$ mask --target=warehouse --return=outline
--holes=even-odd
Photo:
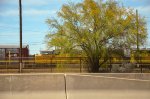
[[[4,59],[8,57],[19,57],[20,47],[19,45],[0,45],[0,59]],[[22,57],[29,57],[29,46],[27,45],[23,45],[22,48]]]

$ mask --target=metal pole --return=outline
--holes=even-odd
[[[21,0],[19,0],[19,10],[20,24],[20,53],[19,57],[20,57],[19,61],[20,65],[19,71],[21,74],[22,70],[22,5]]]
[[[136,21],[137,33],[137,63],[140,67],[140,71],[142,74],[142,67],[139,63],[139,23],[138,14],[138,10],[136,10]]]
[[[81,56],[80,58],[80,74],[82,72],[82,68],[81,61]]]
[[[137,33],[137,52],[139,52],[139,36],[138,29],[139,31],[138,20],[138,10],[136,10],[136,21]]]
[[[10,50],[9,53],[9,66],[10,64],[10,59],[11,55],[10,54]]]

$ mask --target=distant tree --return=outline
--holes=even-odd
[[[84,0],[83,2],[75,4],[73,3],[64,4],[61,9],[58,13],[58,18],[54,19],[47,19],[46,21],[49,27],[50,27],[50,31],[46,36],[46,41],[48,45],[48,47],[56,47],[63,53],[69,53],[73,52],[73,49],[77,49],[82,50],[82,51],[88,58],[88,63],[90,67],[91,72],[99,72],[99,68],[108,60],[109,53],[112,48],[122,48],[124,47],[129,48],[132,46],[136,45],[136,39],[137,35],[136,28],[136,16],[133,10],[120,5],[116,1],[112,0],[109,0],[105,2],[103,2],[100,0],[97,3],[96,0]],[[140,44],[142,44],[146,41],[147,33],[144,19],[140,17],[139,20],[139,30],[140,34],[139,39]],[[102,59],[102,61],[99,60]]]

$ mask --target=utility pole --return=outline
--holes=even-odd
[[[139,59],[140,61],[139,53],[140,55],[139,50],[139,21],[138,14],[138,10],[136,10],[136,23],[137,35],[137,61],[138,67],[140,62]],[[140,70],[142,74],[142,66],[140,66]]]
[[[139,28],[138,15],[138,10],[136,10],[136,23],[137,35],[137,52],[139,52],[139,32],[138,34]]]
[[[20,47],[19,54],[20,52],[19,58],[20,56],[19,63],[20,63],[19,70],[20,74],[22,71],[22,5],[21,0],[19,0],[19,15],[20,19],[19,17],[20,21]]]

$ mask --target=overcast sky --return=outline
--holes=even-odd
[[[45,21],[48,18],[52,18],[56,17],[56,12],[60,10],[62,5],[70,0],[22,0],[23,14],[23,44],[28,44],[30,49],[30,54],[34,54],[39,53],[40,50],[46,50],[46,46],[44,43],[44,38],[48,31],[48,27]],[[19,46],[19,18],[18,1],[20,0],[0,0],[0,44],[18,44]],[[130,7],[136,9],[138,9],[140,15],[146,17],[147,25],[148,29],[148,33],[150,34],[150,0],[118,0],[116,1],[120,1],[125,5],[123,6]],[[149,46],[150,48],[150,35],[149,34],[147,48]],[[71,0],[73,2],[80,2],[83,0]]]

